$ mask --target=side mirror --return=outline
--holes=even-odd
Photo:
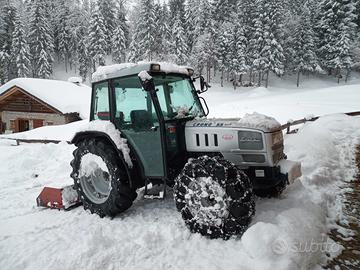
[[[202,75],[198,78],[200,78],[200,89],[202,90],[198,91],[199,94],[208,91],[208,90],[211,86],[206,82],[204,77]]]
[[[200,82],[201,92],[204,92],[205,90],[204,91],[205,87],[205,78],[202,76],[200,76]]]

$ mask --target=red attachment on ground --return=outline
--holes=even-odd
[[[62,199],[62,189],[55,188],[45,187],[37,198],[37,206],[41,206],[44,207],[61,209],[63,208]]]
[[[68,196],[63,197],[63,193],[65,189],[66,190],[72,189],[72,185],[64,188],[57,188],[45,187],[41,192],[37,198],[36,200],[37,202],[37,206],[45,207],[49,208],[58,209],[67,209],[71,207],[79,204],[79,200],[76,195],[69,199]],[[64,197],[66,201],[65,203],[64,201]]]

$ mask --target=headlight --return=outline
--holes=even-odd
[[[264,147],[262,135],[260,132],[244,131],[239,131],[238,133],[239,147],[242,150],[262,150]]]
[[[272,133],[272,145],[276,145],[281,143],[282,145],[283,141],[283,135],[282,131],[277,131],[279,132]]]

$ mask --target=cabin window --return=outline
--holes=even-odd
[[[96,84],[94,85],[93,94],[94,95],[93,102],[94,102],[93,107],[94,114],[93,115],[93,119],[96,120],[108,120],[110,119],[110,115],[109,96],[108,84],[107,82],[103,82],[103,83]]]

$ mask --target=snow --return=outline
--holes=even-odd
[[[86,125],[80,126],[76,133],[80,132],[91,131],[103,132],[103,133],[107,134],[117,147],[122,153],[125,161],[130,168],[133,166],[130,156],[130,150],[127,143],[127,140],[121,137],[121,134],[119,130],[110,122],[108,121],[96,120],[88,123]]]
[[[92,75],[92,81],[95,82],[101,81],[106,79],[125,76],[138,74],[142,71],[150,71],[151,65],[156,64],[160,65],[160,71],[167,73],[177,73],[182,74],[189,75],[188,67],[180,66],[173,64],[165,62],[147,62],[144,61],[136,63],[127,63],[117,64],[105,66],[99,66],[96,71]]]
[[[246,115],[237,122],[243,127],[256,128],[269,131],[275,130],[278,130],[281,126],[281,125],[277,120],[272,117],[267,116],[256,112],[255,112],[251,114],[244,114]]]
[[[74,146],[63,143],[59,145],[51,144],[22,144],[18,146],[12,146],[4,140],[0,140],[0,192],[2,200],[0,207],[0,262],[3,269],[68,269],[73,268],[100,269],[115,269],[119,268],[134,269],[152,268],[197,269],[205,267],[211,269],[315,269],[325,258],[325,250],[334,255],[342,249],[328,238],[326,234],[336,220],[342,217],[340,194],[342,185],[355,174],[354,149],[360,138],[360,119],[338,114],[320,118],[318,121],[308,123],[301,128],[298,134],[285,136],[285,150],[290,159],[302,161],[303,176],[285,191],[281,199],[256,199],[256,214],[251,225],[241,239],[234,238],[227,241],[219,240],[211,240],[189,232],[180,215],[176,210],[171,193],[164,201],[148,201],[140,199],[126,212],[112,219],[106,218],[102,219],[85,211],[80,207],[68,212],[37,208],[35,199],[44,186],[55,186],[73,184],[70,176],[71,168],[69,164]]]
[[[110,173],[109,172],[109,171],[106,165],[106,164],[101,157],[90,153],[86,153],[88,154],[83,155],[81,159],[81,165],[79,177],[80,178],[84,176],[86,177],[90,177],[91,175],[95,175],[95,172],[99,169],[100,169],[104,172]]]
[[[136,64],[134,63],[124,63],[120,64],[116,64],[105,66],[99,66],[96,71],[92,75],[92,81],[99,81],[107,79],[107,76],[113,73],[128,69],[129,68],[136,66]]]
[[[239,88],[234,91],[230,85],[223,88],[217,83],[212,83],[211,89],[205,93],[201,94],[206,100],[210,110],[209,118],[215,117],[226,118],[242,118],[245,114],[255,112],[272,117],[282,124],[287,123],[289,119],[298,120],[311,115],[318,116],[334,113],[340,113],[356,111],[360,110],[359,102],[360,98],[360,84],[358,80],[353,84],[340,85],[329,83],[319,80],[309,80],[309,83],[300,88],[297,88],[287,82],[273,82],[274,86],[267,89],[262,87],[258,88]]]
[[[3,138],[21,139],[30,140],[49,140],[66,141],[70,142],[74,136],[77,130],[79,130],[88,125],[89,119],[79,121],[75,122],[64,125],[52,126],[46,126],[34,129],[29,131],[4,135],[0,135],[0,139]]]
[[[151,80],[152,78],[147,71],[143,70],[145,71],[141,71],[138,75],[140,79],[144,82],[148,80]]]
[[[67,81],[73,83],[77,84],[81,84],[83,81],[81,77],[69,77]]]
[[[62,202],[65,209],[66,209],[72,206],[77,203],[78,203],[79,199],[78,200],[78,195],[76,191],[77,190],[74,190],[72,186],[66,186],[68,187],[64,187],[61,194],[62,196]]]
[[[0,87],[0,95],[14,86],[18,86],[27,92],[62,112],[63,114],[67,113],[78,112],[82,119],[89,118],[89,106],[91,98],[91,88],[82,84],[75,84],[70,82],[55,80],[51,80],[28,78],[17,78],[8,82]]]

